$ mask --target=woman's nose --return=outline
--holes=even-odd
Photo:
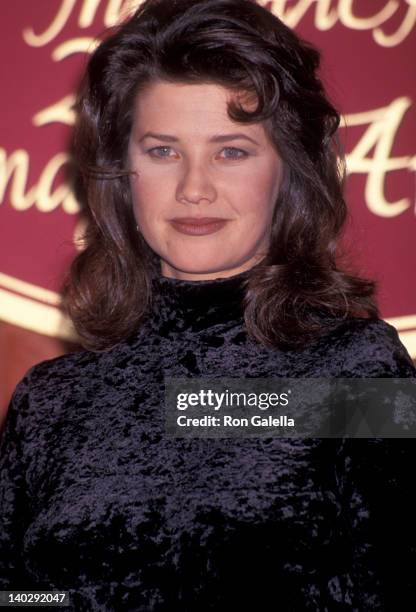
[[[216,190],[212,180],[206,168],[201,164],[190,164],[185,168],[178,185],[177,192],[177,201],[185,201],[198,204],[202,200],[208,200],[210,203],[216,199]]]

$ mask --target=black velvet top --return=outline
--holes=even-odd
[[[294,611],[416,610],[416,570],[415,503],[412,496],[415,481],[414,440],[293,438],[169,439],[164,432],[164,377],[415,377],[416,371],[394,328],[381,320],[350,319],[301,352],[266,348],[249,340],[244,329],[241,297],[243,273],[226,279],[186,281],[161,277],[154,280],[156,298],[150,318],[133,335],[106,353],[74,352],[33,366],[16,387],[9,409],[0,449],[0,590],[68,590],[71,610],[84,611],[197,612],[212,610]]]

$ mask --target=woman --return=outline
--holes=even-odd
[[[327,99],[316,73],[320,54],[266,10],[247,0],[147,0],[124,25],[111,34],[92,55],[79,99],[75,146],[89,222],[83,251],[76,257],[64,288],[67,308],[85,349],[35,365],[17,385],[9,410],[1,448],[0,495],[3,523],[0,533],[0,588],[68,591],[71,610],[193,611],[231,609],[284,610],[405,610],[415,592],[412,571],[415,541],[409,531],[413,509],[407,502],[409,441],[281,438],[195,439],[167,438],[164,428],[164,383],[173,377],[413,378],[416,371],[394,328],[377,318],[373,283],[340,270],[336,243],[347,215],[342,193],[342,168],[335,144],[339,116]]]

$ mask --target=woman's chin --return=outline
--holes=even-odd
[[[225,276],[233,274],[233,269],[239,266],[231,266],[225,262],[223,264],[219,262],[218,257],[211,260],[204,260],[196,261],[193,259],[192,261],[180,259],[174,261],[166,262],[162,261],[161,266],[162,275],[180,278],[190,278],[195,277],[195,280],[206,278],[209,278],[211,274],[215,277],[217,275]]]

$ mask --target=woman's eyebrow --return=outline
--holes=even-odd
[[[259,144],[257,141],[245,134],[241,133],[233,133],[229,134],[219,134],[214,136],[209,139],[209,142],[226,142],[239,139],[244,139],[249,141],[257,145]],[[152,132],[146,132],[138,141],[141,142],[147,138],[152,138],[163,141],[168,142],[178,142],[179,140],[177,137],[170,135]]]

